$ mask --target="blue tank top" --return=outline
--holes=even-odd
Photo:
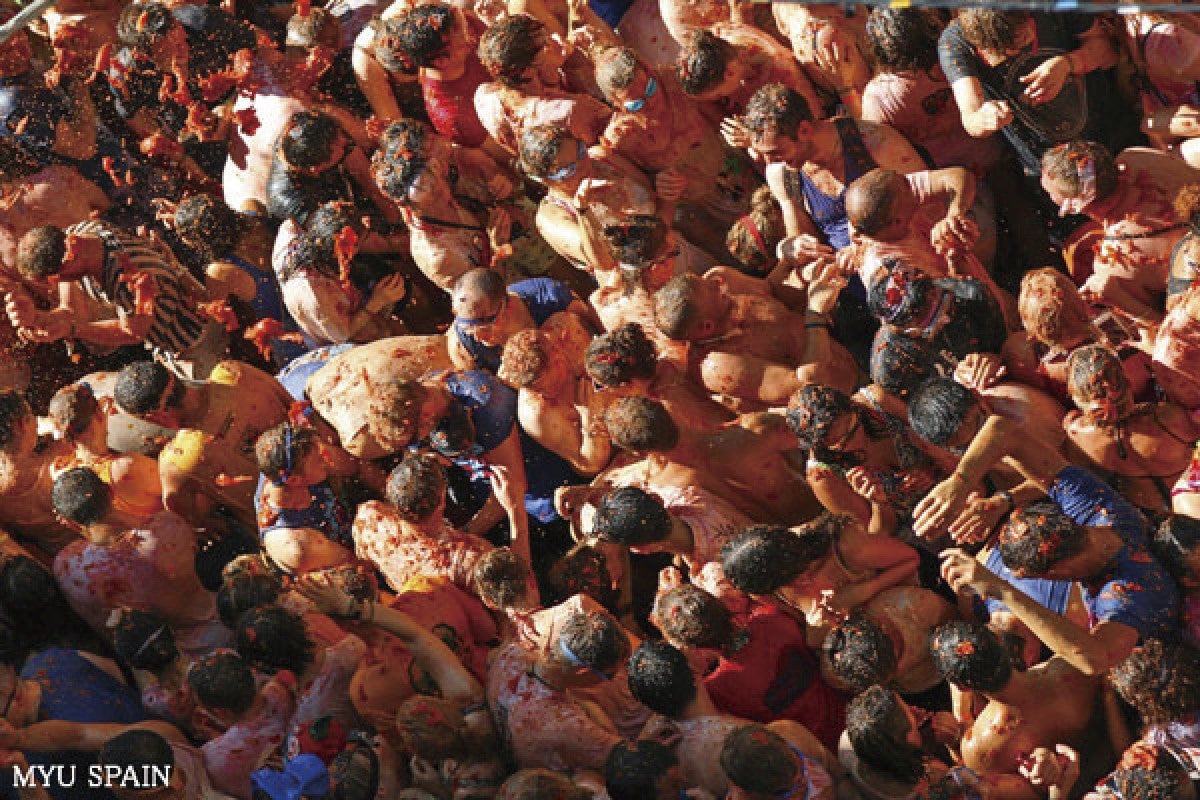
[[[287,332],[297,332],[299,329],[284,304],[281,291],[276,277],[272,271],[257,267],[247,260],[233,253],[224,256],[223,260],[234,265],[251,277],[255,284],[256,294],[249,304],[259,319],[271,318],[280,321]],[[277,366],[283,366],[306,352],[304,344],[277,339],[270,340],[272,357]]]
[[[877,166],[866,147],[853,119],[839,117],[833,120],[842,145],[844,164],[843,190],[837,196],[830,196],[821,192],[803,171],[799,172],[804,197],[809,208],[811,218],[824,235],[829,245],[838,251],[850,245],[849,224],[845,207],[845,187]]]
[[[306,400],[305,392],[308,379],[327,364],[329,360],[355,346],[352,342],[333,345],[329,345],[310,351],[288,363],[275,377],[296,402]]]
[[[270,530],[285,528],[307,528],[321,532],[331,541],[353,551],[352,520],[347,510],[326,481],[309,486],[310,504],[303,508],[275,508],[262,500],[261,491],[265,478],[260,475],[260,485],[256,497],[256,506],[263,515],[263,507],[268,507],[272,518],[269,524],[259,526],[260,541]]]
[[[531,278],[511,284],[507,291],[519,297],[525,305],[536,325],[540,327],[552,314],[566,310],[574,299],[572,292],[566,284],[551,278]],[[454,323],[456,335],[462,345],[472,357],[478,369],[493,373],[499,370],[503,348],[484,344],[477,339],[456,319]]]

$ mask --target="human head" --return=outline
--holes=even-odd
[[[719,97],[722,88],[736,78],[738,53],[732,45],[703,28],[689,30],[684,36],[676,63],[676,73],[681,86],[688,95],[704,99],[715,96]]]
[[[398,204],[419,207],[429,200],[434,192],[440,185],[430,168],[434,135],[431,128],[419,120],[403,119],[392,123],[385,131],[383,138],[386,142],[375,155],[372,162],[373,176],[381,191]]]
[[[0,141],[0,183],[16,183],[40,171],[43,166],[39,160],[30,153],[13,137],[2,137]],[[6,74],[4,69],[0,65],[0,75]]]
[[[155,361],[141,361],[128,364],[120,370],[115,381],[113,394],[116,405],[127,414],[147,418],[161,411],[172,411],[178,409],[186,388],[183,383],[174,378],[165,367]]]
[[[1200,521],[1183,514],[1170,514],[1161,521],[1155,530],[1150,545],[1151,550],[1155,557],[1185,590],[1200,586]]]
[[[324,462],[318,458],[310,462],[311,457],[320,454],[320,443],[315,429],[307,426],[296,426],[288,421],[262,432],[255,443],[255,454],[258,470],[273,484],[281,486],[293,478],[299,479],[305,486],[324,479]],[[315,477],[316,481],[309,480]]]
[[[872,685],[855,695],[846,707],[846,732],[856,756],[869,767],[889,777],[906,784],[916,784],[924,774],[924,755],[911,713],[896,692],[883,686]]]
[[[493,610],[529,610],[531,603],[528,593],[529,582],[532,574],[530,565],[508,547],[494,549],[481,556],[476,563],[474,570],[475,585],[483,603]]]
[[[1026,45],[1030,40],[1028,29],[1033,19],[1027,11],[1004,11],[983,7],[970,7],[962,10],[957,19],[964,39],[975,48],[997,54],[1007,54]]]
[[[720,279],[703,277],[691,274],[673,276],[654,296],[654,314],[656,326],[668,338],[679,341],[692,341],[711,337],[719,332],[732,307],[732,301],[724,290],[724,282]]]
[[[1131,386],[1120,358],[1110,348],[1095,344],[1082,346],[1073,350],[1067,361],[1067,384],[1070,395],[1077,408],[1099,424],[1115,424],[1128,417],[1134,410],[1135,403]]]
[[[572,781],[562,774],[545,769],[524,769],[515,773],[505,780],[499,791],[495,796],[495,800],[590,800],[593,796],[589,790],[576,786]]]
[[[897,660],[895,645],[882,626],[868,615],[860,611],[856,611],[826,634],[823,646],[823,656],[833,675],[853,693],[859,693],[874,684],[887,685],[896,676]]]
[[[446,474],[440,463],[432,455],[408,454],[389,476],[386,486],[386,496],[389,503],[394,506],[403,518],[411,522],[419,522],[427,519],[438,513],[443,506],[446,489]]]
[[[521,389],[529,388],[544,391],[556,387],[555,377],[559,382],[570,376],[569,367],[555,342],[546,333],[536,329],[528,329],[515,332],[505,343],[498,376],[514,388]]]
[[[36,620],[61,597],[58,586],[51,572],[28,556],[17,554],[5,558],[0,569],[0,607],[19,619]]]
[[[630,647],[628,636],[617,620],[610,614],[604,611],[574,611],[565,621],[550,651],[550,658],[563,666],[574,670],[572,685],[591,685],[597,683],[601,675],[611,679],[629,653]]]
[[[870,358],[870,372],[872,381],[886,391],[905,399],[909,399],[913,391],[932,378],[944,374],[949,370],[949,363],[934,344],[923,338],[911,336],[896,329],[884,326],[877,331]]]
[[[174,230],[185,243],[209,260],[215,260],[234,252],[245,226],[243,219],[224,202],[208,194],[196,194],[184,198],[176,207],[174,217]]]
[[[472,329],[495,324],[508,301],[508,290],[503,274],[488,268],[476,268],[466,272],[456,280],[451,295],[452,308],[456,318],[461,323],[467,320],[480,322],[471,325]]]
[[[797,437],[801,449],[820,455],[828,449],[827,444],[836,422],[846,414],[859,414],[848,395],[836,388],[814,384],[809,384],[796,393],[790,401],[787,416],[788,426]]]
[[[724,604],[710,593],[692,584],[686,583],[659,595],[656,599],[654,610],[654,622],[667,640],[680,647],[712,648],[722,650],[735,650],[735,630],[731,614]]]
[[[810,522],[793,530],[781,526],[765,525],[752,525],[726,543],[721,549],[721,563],[726,576],[736,588],[749,594],[769,594],[793,581],[831,553],[835,539],[846,522],[843,516],[825,512]]]
[[[100,405],[94,393],[86,383],[67,385],[58,390],[51,399],[48,407],[47,414],[57,432],[65,438],[72,439],[81,435],[88,430],[92,422],[96,420]]]
[[[117,36],[121,44],[127,46],[145,56],[152,57],[157,45],[165,39],[174,35],[175,30],[182,33],[182,28],[171,14],[169,8],[161,3],[133,3],[125,7],[119,17],[116,26]],[[182,38],[186,46],[186,37]]]
[[[492,78],[507,86],[516,87],[529,81],[528,73],[548,45],[548,39],[545,27],[539,20],[527,14],[512,14],[494,23],[481,36],[478,48],[479,59]]]
[[[695,699],[697,692],[696,680],[683,653],[667,642],[645,641],[637,648],[629,659],[628,668],[629,688],[636,699],[654,712],[670,717],[680,717]]]
[[[112,491],[110,486],[103,481],[97,473],[88,467],[76,467],[63,473],[56,478],[52,486],[51,497],[55,513],[60,517],[74,524],[85,528],[104,521],[112,510]]]
[[[1186,768],[1171,751],[1163,747],[1138,741],[1127,750],[1106,784],[1115,795],[1123,800],[1195,800],[1196,791],[1189,775],[1190,764]]]
[[[1077,140],[1069,143],[1058,145],[1045,152],[1042,158],[1041,185],[1062,215],[1080,213],[1093,203],[1108,198],[1116,191],[1118,184],[1118,172],[1111,152],[1100,143]]]
[[[272,606],[263,606],[246,612],[239,618],[235,628],[238,654],[249,664],[259,671],[273,674],[281,670],[289,670],[296,675],[302,675],[314,658],[314,645],[309,638],[302,618],[284,609]]]
[[[777,245],[786,235],[782,211],[769,186],[763,185],[756,189],[751,196],[750,212],[734,222],[726,236],[726,247],[742,271],[755,276],[764,276],[775,266]]]
[[[913,193],[904,177],[895,171],[876,167],[852,182],[846,191],[845,202],[847,217],[856,232],[864,236],[884,241],[893,241],[906,233],[913,214],[917,206]]]
[[[749,100],[742,117],[742,122],[751,134],[752,148],[770,163],[798,163],[807,152],[808,144],[802,144],[802,140],[808,140],[814,118],[813,113],[804,97],[794,90],[779,83],[772,83],[760,87]]]
[[[632,548],[642,548],[662,541],[670,535],[673,521],[660,500],[637,487],[619,487],[605,494],[600,501],[592,522],[592,535],[604,540]]]
[[[157,673],[175,661],[179,656],[173,633],[168,622],[156,613],[129,608],[121,614],[112,632],[114,650],[123,663],[132,668]]]
[[[1037,342],[1052,346],[1057,345],[1066,346],[1075,343],[1067,338],[1073,338],[1089,328],[1091,322],[1088,308],[1068,276],[1050,267],[1032,270],[1022,278],[1018,301],[1018,311],[1025,329]]]
[[[288,166],[293,169],[319,172],[337,163],[343,157],[348,140],[340,125],[334,118],[319,111],[300,111],[291,117],[279,141],[279,153]]]
[[[881,8],[872,9],[866,24],[866,33],[875,65],[882,72],[928,71],[938,64],[938,44],[940,32],[936,21],[927,10],[915,8]]]
[[[670,415],[661,403],[647,398],[628,396],[619,399],[609,407],[605,415],[606,425],[614,443],[619,447],[637,453],[665,453],[677,446],[679,439],[679,431]]]
[[[228,652],[217,652],[195,663],[188,672],[188,684],[200,704],[209,710],[226,711],[239,715],[250,709],[257,693],[253,671],[237,654]]]
[[[986,693],[1002,690],[1008,683],[1012,674],[1011,656],[997,635],[983,624],[967,621],[954,621],[942,625],[935,629],[930,640],[930,649],[935,667],[943,678],[961,689],[970,689]]]
[[[647,280],[645,273],[660,264],[673,269],[678,252],[668,228],[661,218],[655,215],[633,214],[619,223],[604,226],[601,235],[610,254],[617,262],[628,289],[632,283]],[[655,270],[656,274],[665,270]]]
[[[61,228],[51,225],[44,225],[32,229],[22,236],[18,243],[16,259],[16,266],[21,275],[32,281],[41,281],[59,274],[66,256],[66,235]]]
[[[596,82],[608,102],[619,110],[634,113],[642,111],[658,92],[658,80],[651,69],[641,62],[634,51],[627,47],[611,47],[598,53],[594,58]]]
[[[974,410],[979,409],[979,402],[970,390],[950,378],[934,376],[914,390],[909,397],[909,423],[915,433],[930,444],[957,449],[965,448],[973,438],[982,419],[977,418],[975,426],[966,425]]]
[[[731,785],[749,793],[780,797],[788,797],[805,778],[789,743],[777,734],[762,725],[753,724],[737,728],[727,736],[720,753],[720,764]]]
[[[282,584],[274,574],[252,574],[242,573],[227,579],[218,591],[216,600],[218,612],[224,624],[231,629],[235,627],[240,616],[248,610],[275,603],[282,590]]]
[[[20,392],[11,389],[0,391],[0,450],[11,452],[18,445],[22,442],[22,433],[29,431],[33,422],[33,414],[26,400]]]
[[[932,306],[931,301],[936,295],[936,289],[932,279],[916,270],[908,263],[899,258],[888,257],[883,260],[883,269],[876,272],[867,293],[867,306],[874,317],[897,328],[924,327],[927,322],[926,318]]]
[[[587,596],[606,608],[616,608],[616,593],[604,554],[598,549],[581,541],[561,557],[555,560],[546,573],[544,583],[543,600],[547,606],[560,603],[580,594]]]
[[[1070,566],[1061,564],[1084,550],[1086,539],[1086,529],[1075,522],[1054,501],[1042,500],[1013,511],[1001,530],[998,549],[1005,565],[1019,577],[1050,577],[1069,580],[1083,579],[1089,576],[1068,574]]]
[[[619,387],[635,380],[649,380],[655,376],[657,355],[655,347],[638,323],[627,323],[618,329],[594,338],[585,354],[585,370],[591,379],[605,388]]]
[[[401,749],[426,761],[436,767],[447,759],[462,760],[467,756],[467,745],[463,738],[463,732],[466,724],[460,711],[452,702],[440,698],[421,695],[415,695],[404,702],[397,711],[395,725],[398,745],[402,745]]]
[[[393,28],[395,38],[394,45],[405,57],[409,63],[419,67],[443,69],[461,63],[469,52],[470,44],[460,19],[451,7],[438,3],[429,3],[415,8],[398,18],[398,22]]]
[[[610,751],[604,767],[605,784],[611,800],[678,800],[682,786],[677,758],[671,749],[654,740],[640,739],[630,742],[621,741]]]
[[[285,42],[286,47],[307,50],[319,47],[335,51],[340,48],[341,25],[339,19],[324,8],[317,6],[307,8],[307,14],[295,13],[287,20]]]
[[[122,774],[144,775],[151,768],[166,769],[168,774],[173,773],[176,765],[173,749],[163,736],[153,731],[138,729],[124,732],[106,741],[99,751],[98,760],[103,767],[119,769]],[[131,790],[123,786],[123,781],[116,781],[112,787],[113,794],[121,800],[133,800],[147,793],[143,790]]]
[[[556,169],[555,165],[560,153],[565,151],[570,158],[574,158],[577,150],[575,137],[566,128],[550,125],[538,125],[525,128],[521,132],[518,143],[518,149],[521,167],[527,174],[536,179],[543,180]]]
[[[1144,725],[1163,728],[1172,723],[1184,722],[1200,709],[1200,652],[1185,643],[1170,643],[1155,639],[1145,639],[1125,660],[1113,667],[1110,678],[1113,686],[1121,697],[1137,710]]]

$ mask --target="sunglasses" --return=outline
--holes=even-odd
[[[644,108],[647,100],[656,94],[658,88],[658,84],[654,76],[649,76],[643,96],[635,100],[630,100],[624,101],[623,106],[627,112],[639,112]]]
[[[552,172],[546,175],[546,180],[555,181],[561,181],[570,178],[576,173],[579,162],[583,160],[587,153],[587,147],[582,140],[577,140],[577,151],[575,160]]]

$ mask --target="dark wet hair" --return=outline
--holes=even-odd
[[[318,436],[314,428],[306,426],[295,426],[288,422],[284,422],[265,431],[257,437],[254,450],[257,468],[270,482],[280,484],[295,471],[299,470],[304,460],[319,447]]]
[[[697,693],[696,680],[685,655],[671,644],[664,642],[646,641],[641,644],[629,659],[628,668],[629,688],[636,699],[654,712],[670,717],[678,717],[695,698]]]
[[[420,120],[402,119],[390,124],[383,134],[381,146],[373,158],[373,176],[381,191],[389,197],[402,204],[406,202],[409,191],[428,165],[429,150],[432,143],[431,128]]]
[[[874,237],[892,223],[896,216],[897,189],[903,179],[899,174],[892,170],[881,168],[875,168],[854,180],[846,190],[845,201],[847,217],[856,232],[868,237]]]
[[[418,68],[405,53],[400,43],[400,38],[404,20],[395,18],[385,20],[377,18],[371,21],[375,34],[370,51],[386,72],[413,75],[418,72]]]
[[[420,454],[408,454],[389,476],[386,487],[386,496],[389,503],[398,509],[400,514],[411,521],[423,520],[434,514],[444,498],[446,490],[446,476],[444,468],[434,457]]]
[[[599,53],[594,60],[597,85],[608,100],[612,101],[614,92],[628,88],[640,64],[635,52],[630,47],[613,47]]]
[[[433,3],[417,7],[400,17],[392,29],[394,33],[394,46],[402,52],[409,62],[419,67],[431,67],[437,59],[445,54],[449,48],[451,32],[458,23],[452,9],[445,5]]]
[[[238,713],[244,712],[252,706],[257,694],[254,675],[250,666],[239,655],[229,652],[218,652],[195,663],[188,673],[188,684],[201,705],[211,709],[223,709]]]
[[[635,271],[644,270],[663,258],[667,247],[669,229],[660,216],[645,214],[632,214],[618,223],[604,226],[601,232],[602,237],[609,251],[615,260],[626,269],[631,268]]]
[[[321,203],[309,215],[306,221],[306,232],[322,241],[327,241],[331,251],[336,238],[347,226],[360,236],[366,232],[361,216],[352,202],[341,200]]]
[[[671,519],[660,500],[637,487],[620,487],[609,492],[601,499],[593,519],[592,534],[598,538],[625,546],[639,546],[661,541],[670,534],[672,526]]]
[[[119,371],[115,382],[113,396],[118,407],[124,412],[135,416],[157,410],[161,407],[172,408],[177,406],[186,388],[182,381],[175,381],[175,388],[164,403],[164,394],[172,383],[171,373],[162,365],[153,361],[141,361],[128,364]]]
[[[0,137],[0,181],[18,182],[40,171],[44,166],[40,160],[31,154],[13,137]]]
[[[889,393],[905,398],[928,380],[945,374],[951,365],[936,346],[922,338],[910,336],[893,328],[881,327],[876,334],[871,353],[870,370],[872,381]]]
[[[445,699],[418,694],[407,699],[397,710],[395,722],[396,733],[405,751],[436,764],[446,759],[463,760],[469,753],[463,735],[465,724],[461,712],[453,703]]]
[[[95,471],[87,467],[76,467],[61,474],[54,481],[51,492],[52,503],[55,513],[76,524],[86,527],[101,521],[108,515],[112,507],[112,491],[110,486],[103,481]]]
[[[282,584],[274,574],[255,574],[243,573],[234,576],[225,582],[217,593],[216,602],[219,616],[224,624],[231,629],[235,627],[242,614],[250,610],[274,603],[282,591]]]
[[[736,588],[749,594],[768,594],[790,583],[811,567],[813,563],[829,554],[844,523],[844,516],[826,512],[794,531],[782,526],[764,525],[752,525],[724,545],[721,551],[721,562],[726,576]]]
[[[605,785],[611,800],[646,800],[656,797],[657,785],[668,772],[679,763],[673,751],[655,740],[641,739],[631,742],[623,741],[614,746],[607,757],[604,769]]]
[[[939,26],[933,16],[923,9],[911,8],[876,8],[870,13],[866,25],[866,32],[874,62],[880,72],[926,71],[938,65],[938,45],[940,34]]]
[[[911,393],[908,404],[910,425],[915,433],[926,441],[939,446],[943,445],[958,432],[971,409],[978,401],[970,390],[950,378],[934,376]]]
[[[1058,562],[1082,552],[1086,539],[1086,530],[1070,517],[1053,501],[1043,500],[1013,511],[1001,529],[998,548],[1004,564],[1019,577],[1041,577]]]
[[[257,670],[271,674],[284,670],[289,670],[299,677],[314,659],[314,645],[309,638],[302,618],[281,608],[270,606],[263,606],[245,612],[239,619],[235,627],[238,654]]]
[[[614,608],[617,594],[613,587],[613,581],[603,553],[585,543],[579,543],[561,557],[554,560],[545,576],[543,598],[547,605],[563,602],[577,594],[586,595],[606,608]]]
[[[861,692],[873,684],[887,684],[895,677],[898,663],[894,644],[880,625],[861,611],[855,611],[844,621],[829,631],[824,640],[823,651],[832,673],[854,693]]]
[[[1011,49],[1016,38],[1018,28],[1031,19],[1028,11],[1005,11],[984,7],[969,7],[962,10],[957,19],[964,39],[975,48],[1002,52]]]
[[[286,281],[296,274],[311,270],[330,278],[338,277],[340,268],[332,241],[306,230],[294,239],[284,252],[281,270],[282,279]]]
[[[621,398],[608,408],[605,419],[614,444],[623,449],[638,452],[667,452],[678,444],[679,430],[664,406],[659,402],[641,397],[630,396]]]
[[[658,596],[655,603],[655,618],[657,626],[665,636],[686,646],[727,650],[735,649],[735,628],[731,614],[724,604],[710,593],[692,584],[685,583]]]
[[[98,759],[104,766],[118,768],[125,772],[133,769],[133,774],[142,775],[147,767],[166,768],[170,771],[175,765],[174,751],[169,743],[162,735],[150,730],[138,729],[124,732],[108,740],[100,749]]]
[[[99,407],[99,403],[91,389],[85,382],[65,386],[59,389],[51,399],[46,414],[53,422],[68,438],[77,436],[87,430]]]
[[[873,684],[853,697],[846,708],[846,732],[855,754],[863,763],[880,773],[906,784],[917,784],[925,773],[923,751],[906,740],[910,722],[899,697],[892,689]]]
[[[196,194],[186,198],[177,205],[174,216],[174,229],[180,238],[210,261],[224,257],[234,252],[237,244],[245,229],[244,219],[222,201],[208,194]]]
[[[498,309],[507,296],[508,288],[502,273],[489,268],[475,268],[464,273],[457,278],[453,287],[453,291],[456,295],[461,293],[476,302],[482,299],[488,300],[492,308]]]
[[[15,390],[2,390],[0,394],[0,450],[6,449],[16,442],[19,431],[22,425],[32,421],[32,411],[23,395]]]
[[[511,606],[526,593],[531,571],[530,564],[509,548],[503,546],[484,554],[477,561],[473,573],[477,590],[481,598],[496,608],[504,609]]]
[[[19,554],[6,557],[0,569],[0,607],[20,618],[34,620],[54,606],[60,595],[60,590],[51,571],[28,556]]]
[[[683,40],[679,56],[676,61],[676,73],[682,87],[687,94],[694,96],[715,88],[724,80],[724,72],[728,65],[738,59],[738,53],[732,45],[705,29],[695,29],[687,32]]]
[[[1163,519],[1154,531],[1152,539],[1149,544],[1152,553],[1159,562],[1176,580],[1181,582],[1187,579],[1200,582],[1200,575],[1194,574],[1187,563],[1190,556],[1200,545],[1200,520],[1181,514],[1170,514]]]
[[[654,317],[656,325],[662,333],[672,340],[686,340],[697,320],[697,310],[693,302],[695,293],[702,278],[695,275],[685,274],[674,277],[654,294]]]
[[[1079,197],[1083,192],[1083,176],[1084,166],[1089,160],[1094,171],[1095,200],[1102,200],[1113,194],[1118,186],[1118,171],[1112,153],[1103,145],[1096,142],[1076,140],[1065,144],[1060,144],[1046,151],[1042,157],[1043,172],[1060,184],[1071,197]]]
[[[314,167],[328,162],[332,155],[334,144],[342,130],[340,124],[332,117],[319,111],[299,111],[291,117],[279,143],[280,152],[288,166],[301,169]]]
[[[61,270],[63,260],[66,254],[66,235],[62,228],[51,225],[44,225],[32,229],[22,236],[18,243],[16,257],[16,266],[21,275],[31,280],[41,280],[57,274]]]
[[[133,609],[122,614],[112,633],[114,650],[122,662],[132,668],[157,673],[177,659],[179,655],[173,632],[166,620],[156,613]]]
[[[747,792],[778,795],[795,785],[800,768],[796,763],[791,747],[787,741],[766,727],[755,723],[736,729],[726,737],[720,756],[720,765],[731,783]]]
[[[565,141],[574,138],[572,133],[565,128],[551,125],[539,125],[526,128],[521,132],[518,143],[520,165],[527,174],[535,178],[545,178],[553,169],[553,165]]]
[[[742,119],[743,124],[751,132],[759,135],[770,132],[796,139],[800,123],[814,121],[813,113],[804,97],[794,90],[778,82],[762,86],[755,92],[747,103]]]
[[[630,647],[628,636],[618,621],[608,611],[577,611],[568,617],[558,635],[559,639],[584,664],[593,669],[610,673],[627,657]]]
[[[1189,771],[1171,751],[1155,745],[1139,743],[1140,753],[1128,762],[1123,758],[1121,764],[1112,774],[1113,792],[1123,800],[1176,800],[1184,796],[1190,779]]]
[[[943,678],[961,688],[987,692],[998,691],[1008,684],[1012,673],[1012,664],[1009,652],[998,636],[986,626],[979,623],[966,621],[954,621],[940,626],[931,634],[930,647],[935,667]]]
[[[657,355],[654,345],[646,335],[641,326],[636,323],[628,323],[613,331],[595,338],[588,347],[585,356],[585,369],[591,379],[608,388],[620,386],[634,380],[648,380],[655,376],[657,361]]]
[[[826,449],[823,444],[836,420],[843,415],[849,413],[861,414],[848,395],[836,388],[809,383],[794,395],[789,405],[786,417],[788,426],[797,437],[802,450],[812,452],[819,457]]]
[[[320,46],[338,49],[340,45],[340,21],[326,9],[318,6],[308,8],[305,14],[295,13],[287,20],[285,41],[287,45],[309,49]]]
[[[154,2],[141,4],[135,3],[127,6],[122,10],[116,25],[117,37],[121,44],[141,53],[146,53],[157,40],[171,31],[177,23],[167,6],[161,3]]]
[[[1170,643],[1155,639],[1146,639],[1121,662],[1112,668],[1110,675],[1111,683],[1123,699],[1137,710],[1144,726],[1166,727],[1169,723],[1186,721],[1200,709],[1200,651],[1185,643]]]
[[[522,76],[534,63],[538,55],[546,47],[546,28],[540,21],[527,14],[513,14],[494,23],[481,36],[477,52],[481,63],[493,78],[507,86],[516,87],[528,81]]]
[[[882,321],[901,327],[908,326],[927,305],[936,288],[932,279],[911,269],[905,262],[898,258],[885,258],[883,264],[885,271],[868,287],[867,302],[868,308],[873,316]]]

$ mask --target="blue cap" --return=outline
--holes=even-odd
[[[287,763],[282,772],[266,769],[254,772],[250,775],[253,788],[266,792],[273,800],[301,800],[306,797],[319,798],[327,797],[330,790],[330,776],[325,764],[316,756],[309,754],[301,754]]]

